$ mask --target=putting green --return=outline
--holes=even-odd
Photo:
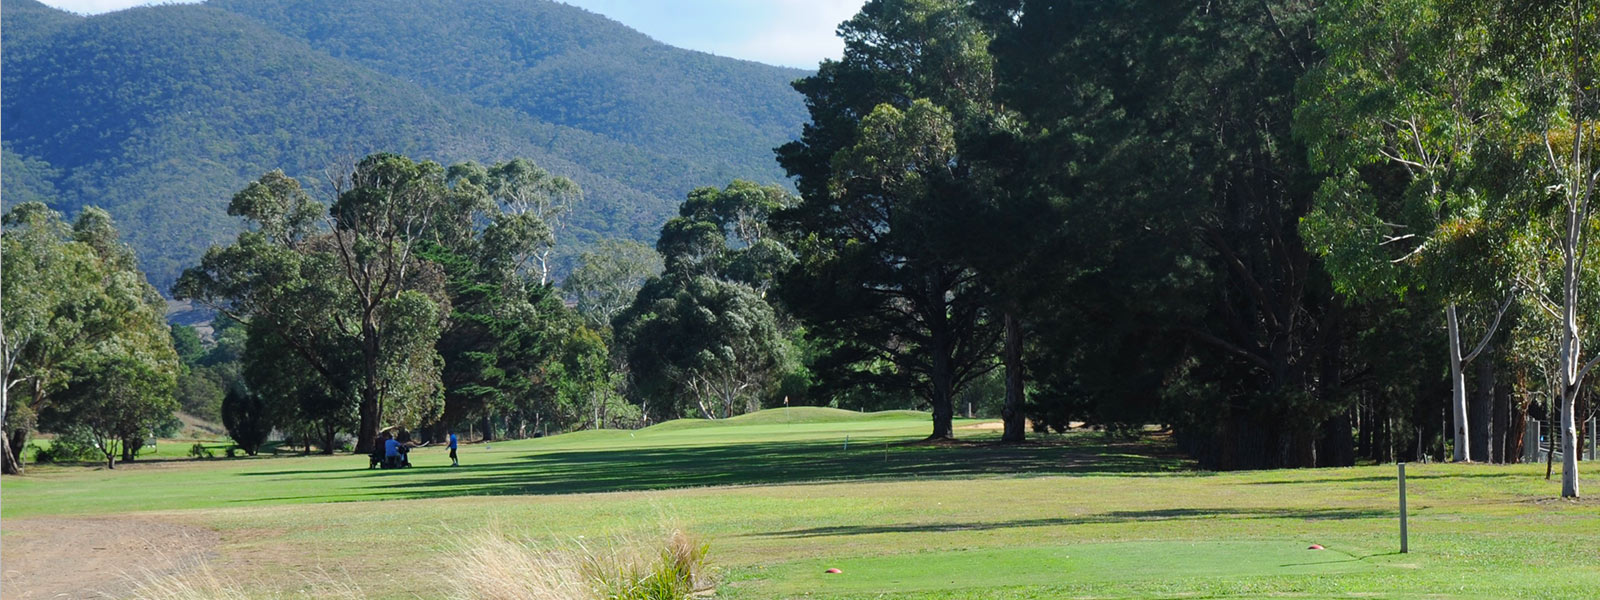
[[[801,560],[776,564],[738,577],[728,586],[736,597],[746,593],[758,597],[841,596],[1019,586],[1040,586],[1064,583],[1106,583],[1173,580],[1212,577],[1233,579],[1285,575],[1336,575],[1380,567],[1362,553],[1333,550],[1308,551],[1308,542],[1295,541],[1141,541],[991,549]],[[825,574],[827,568],[841,568],[841,574]]]

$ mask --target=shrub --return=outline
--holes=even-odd
[[[42,463],[60,463],[94,461],[99,461],[103,459],[94,436],[86,427],[71,427],[58,434],[48,447],[40,448],[35,455],[35,461]]]
[[[188,450],[188,455],[193,458],[202,459],[207,459],[214,458],[214,453],[202,443],[197,442]],[[232,454],[230,450],[229,454]]]
[[[266,401],[259,395],[247,392],[236,387],[228,391],[221,408],[223,422],[230,436],[240,448],[249,455],[254,456],[265,442],[273,429],[273,425],[268,415],[268,407]]]

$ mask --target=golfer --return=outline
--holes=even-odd
[[[452,467],[459,466],[457,455],[457,436],[452,432],[448,434],[448,442],[449,456],[452,462]]]

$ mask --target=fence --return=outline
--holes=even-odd
[[[1548,453],[1554,448],[1555,458],[1561,458],[1563,429],[1556,423],[1546,423],[1536,419],[1528,418],[1523,445],[1523,462],[1546,462]],[[1600,447],[1600,433],[1595,425],[1600,424],[1600,418],[1591,417],[1584,429],[1587,435],[1588,440],[1579,440],[1578,448],[1579,460],[1596,460],[1598,447]]]

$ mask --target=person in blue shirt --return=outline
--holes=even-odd
[[[448,442],[449,456],[452,462],[452,467],[459,466],[457,455],[457,436],[451,431],[448,435]]]
[[[385,460],[392,466],[400,466],[400,442],[392,437],[385,436],[384,446],[385,452]]]

